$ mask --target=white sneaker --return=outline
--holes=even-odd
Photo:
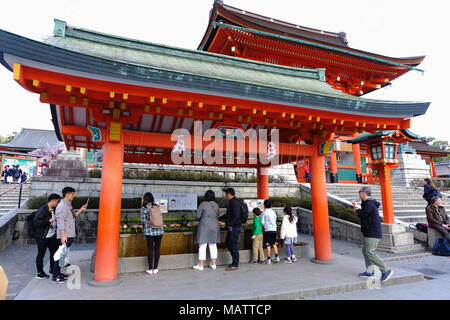
[[[280,258],[278,257],[276,257],[275,260],[275,262],[280,262]]]
[[[151,274],[152,275],[153,274],[153,270],[149,270],[151,269],[147,270],[146,271],[147,274]]]
[[[204,270],[203,266],[196,265],[192,267],[197,270],[202,271]]]
[[[210,267],[214,270],[216,270],[217,266],[215,264],[211,264]]]
[[[291,258],[292,263],[293,262],[297,262],[298,261],[296,257],[295,256],[294,254]]]
[[[154,269],[153,272],[154,276],[155,275],[160,271],[158,269]]]

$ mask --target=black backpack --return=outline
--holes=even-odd
[[[246,223],[248,219],[249,214],[249,210],[247,204],[242,200],[240,200],[240,209],[241,207],[240,214],[240,219],[241,223]]]
[[[435,196],[439,197],[443,197],[442,196],[441,192],[437,189],[436,188],[432,188],[429,198],[431,201],[431,198]]]
[[[34,223],[33,223],[35,216],[37,212],[38,211],[33,211],[35,212],[30,213],[27,218],[26,220],[27,222],[27,232],[29,237],[32,238],[34,237]]]

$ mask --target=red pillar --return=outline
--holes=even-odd
[[[315,260],[318,262],[332,261],[332,254],[330,233],[328,207],[328,203],[326,183],[325,166],[325,156],[319,155],[319,141],[315,140],[315,148],[310,163],[311,185],[312,211],[315,255]]]
[[[261,168],[257,168],[257,195],[258,199],[263,199],[265,200],[269,198],[269,181],[268,168],[264,167],[259,167]]]
[[[356,177],[357,183],[362,183],[362,169],[361,160],[360,145],[358,144],[352,144],[352,148],[355,166],[356,172]]]
[[[123,159],[124,147],[123,140],[116,142],[110,141],[107,139],[103,147],[103,159],[99,210],[98,223],[98,229],[96,247],[96,256],[94,280],[100,282],[114,281],[117,277],[119,244],[120,220],[122,189]]]
[[[429,162],[430,164],[431,176],[432,178],[436,178],[437,176],[435,164],[433,158],[431,157]]]
[[[330,155],[330,164],[331,182],[333,183],[337,183],[338,181],[338,177],[337,158],[337,152],[334,150],[333,149]]]
[[[394,224],[394,214],[393,201],[391,181],[391,167],[388,165],[383,165],[375,167],[379,171],[380,185],[382,199],[383,217],[383,222],[387,224]]]

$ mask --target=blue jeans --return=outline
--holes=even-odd
[[[293,244],[285,244],[286,248],[286,251],[287,257],[292,257],[294,254],[294,249]]]
[[[242,227],[232,227],[232,230],[228,230],[228,231],[225,242],[226,242],[227,249],[228,249],[232,257],[232,262],[230,266],[233,267],[239,267],[239,258],[238,241],[240,232],[242,229]]]

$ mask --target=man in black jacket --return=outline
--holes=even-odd
[[[239,235],[242,229],[241,216],[241,201],[235,197],[235,191],[232,187],[225,190],[226,194],[226,197],[229,201],[226,214],[220,217],[219,219],[226,222],[226,226],[228,231],[225,242],[228,249],[232,257],[232,263],[227,267],[226,271],[234,271],[238,269],[239,265],[239,256],[238,243]]]
[[[51,194],[48,198],[47,204],[38,209],[33,220],[33,236],[36,241],[38,249],[38,253],[36,257],[37,279],[47,279],[50,277],[43,271],[43,260],[48,248],[50,252],[50,270],[53,270],[54,261],[53,256],[59,247],[59,243],[56,237],[56,219],[54,214],[54,210],[62,198],[57,194]]]
[[[371,198],[371,189],[368,187],[362,187],[359,192],[359,196],[361,200],[361,209],[356,209],[356,202],[354,199],[352,202],[355,211],[360,218],[361,222],[361,230],[364,237],[363,254],[367,270],[364,272],[359,274],[360,277],[367,278],[372,277],[375,275],[367,269],[370,267],[377,266],[381,272],[381,281],[383,282],[388,280],[393,275],[393,271],[387,268],[383,261],[375,252],[376,249],[379,242],[382,237],[381,224],[381,220],[378,209],[381,204],[376,200]]]

